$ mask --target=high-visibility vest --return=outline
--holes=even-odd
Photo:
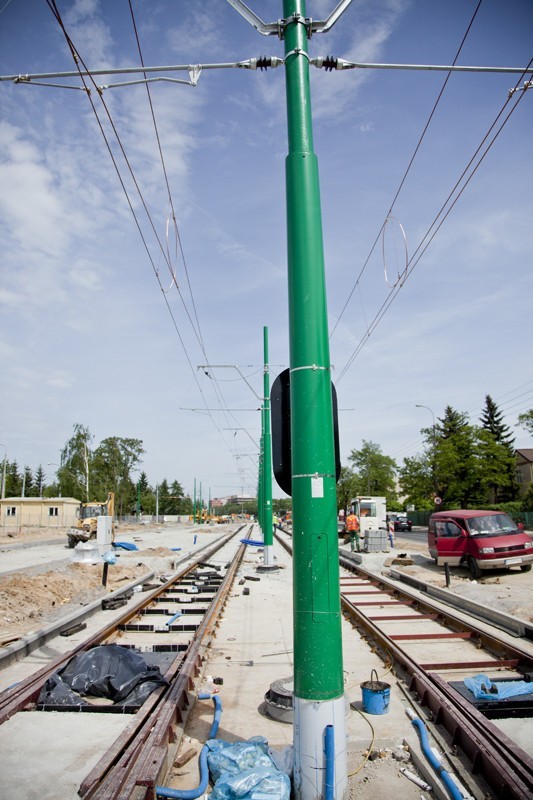
[[[359,531],[359,522],[357,516],[354,514],[349,514],[346,520],[346,527],[347,531]]]

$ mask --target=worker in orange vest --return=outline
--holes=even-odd
[[[358,518],[351,509],[346,519],[346,530],[349,534],[350,538],[351,551],[354,552],[354,544],[356,547],[358,552],[360,552],[360,540],[359,533],[360,527]]]

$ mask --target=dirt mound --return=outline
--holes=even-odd
[[[109,567],[107,586],[102,586],[102,565],[74,563],[64,566],[61,570],[49,571],[35,575],[17,573],[0,577],[0,645],[8,639],[13,638],[13,629],[19,635],[47,624],[70,611],[69,606],[76,607],[87,604],[116,590],[145,574],[148,568],[144,565],[113,565]]]

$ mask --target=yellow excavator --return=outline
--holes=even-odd
[[[94,501],[89,503],[80,503],[79,512],[79,516],[75,528],[71,528],[67,530],[68,544],[68,548],[74,548],[78,542],[86,542],[96,537],[97,533],[97,525],[98,517],[103,516],[110,516],[112,519],[112,532],[114,540],[114,524],[113,520],[114,512],[114,492],[109,492],[105,502]]]

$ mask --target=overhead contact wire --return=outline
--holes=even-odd
[[[337,384],[342,379],[374,330],[419,262],[464,191],[510,118],[523,98],[525,93],[521,93],[513,106],[497,130],[489,143],[444,214],[442,214],[468,171],[511,100],[516,95],[512,94],[506,101],[498,113],[495,119],[449,194],[409,260],[405,278],[401,284],[396,286],[391,290],[365,332],[359,344],[341,372]],[[516,87],[528,72],[533,60],[532,58],[517,82]]]
[[[366,259],[342,309],[330,334],[330,340],[335,331],[344,313],[363,274],[384,231],[387,220],[392,212],[426,134],[452,73],[450,70],[446,77],[415,148],[383,222],[377,234]],[[483,1],[479,0],[451,66],[455,66],[475,18]]]

